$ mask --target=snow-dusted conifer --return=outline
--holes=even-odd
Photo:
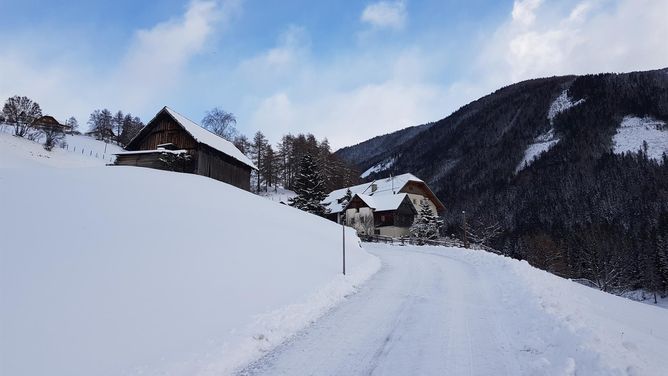
[[[317,165],[313,159],[309,154],[305,154],[301,159],[299,173],[296,178],[294,186],[294,191],[298,195],[288,201],[290,205],[313,214],[324,216],[329,210],[320,202],[326,197],[325,186],[325,182],[319,170]]]
[[[411,237],[417,238],[419,240],[434,240],[438,238],[440,230],[443,225],[443,221],[441,218],[434,214],[429,204],[425,199],[421,201],[419,215],[414,222],[410,229]]]

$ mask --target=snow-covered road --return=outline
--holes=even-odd
[[[585,374],[589,375],[654,374],[652,364],[645,370],[639,370],[630,365],[622,369],[608,366],[601,355],[585,343],[589,338],[546,312],[529,288],[503,261],[487,262],[487,258],[468,255],[467,251],[437,247],[403,247],[379,245],[364,245],[382,260],[382,269],[353,296],[300,333],[239,373],[243,375],[521,375],[538,374],[561,375]]]

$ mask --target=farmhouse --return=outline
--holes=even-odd
[[[205,129],[168,107],[164,107],[126,146],[126,152],[117,154],[116,165],[137,166],[191,173],[209,177],[235,186],[250,191],[250,175],[252,170],[256,168],[250,160],[230,142]]]
[[[67,131],[71,130],[70,127],[60,123],[52,116],[48,115],[44,115],[34,120],[32,124],[34,128],[60,127],[63,131]]]
[[[409,173],[378,180],[351,187],[343,188],[332,192],[321,202],[331,210],[327,218],[340,223],[345,216],[346,225],[354,227],[361,233],[366,235],[375,234],[396,237],[408,235],[410,228],[422,202],[428,203],[433,212],[439,214],[446,210],[444,206],[431,190],[425,182]],[[346,197],[348,189],[352,198],[347,202]]]

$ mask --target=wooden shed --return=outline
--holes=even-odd
[[[145,167],[191,173],[209,177],[235,186],[250,191],[250,175],[252,170],[256,168],[250,160],[230,142],[203,128],[168,107],[164,107],[126,146],[126,152],[117,154],[116,165],[125,165]]]

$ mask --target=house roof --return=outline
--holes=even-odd
[[[340,201],[346,194],[346,192],[349,188],[353,195],[357,194],[372,197],[376,200],[382,196],[400,196],[396,194],[409,182],[415,182],[427,185],[424,181],[410,173],[406,173],[400,175],[381,179],[346,188],[339,189],[331,192],[322,202],[329,208],[331,213],[337,213],[343,211],[344,207]],[[437,200],[436,205],[441,207],[443,206],[433,193],[429,192],[433,195],[433,199]],[[373,207],[369,202],[365,201],[371,207]],[[375,183],[376,189],[372,189]]]
[[[148,124],[154,121],[161,113],[165,112],[172,118],[187,132],[198,142],[206,145],[221,152],[250,167],[257,170],[257,168],[250,159],[246,156],[231,142],[201,127],[201,126],[170,108],[165,105]],[[143,129],[135,138],[138,138],[143,133]],[[131,143],[135,140],[133,139],[130,143]]]
[[[375,211],[386,211],[397,210],[401,204],[407,196],[406,192],[399,194],[385,195],[377,196],[373,196],[361,194],[355,194],[353,197],[357,196],[371,208],[375,209]]]

